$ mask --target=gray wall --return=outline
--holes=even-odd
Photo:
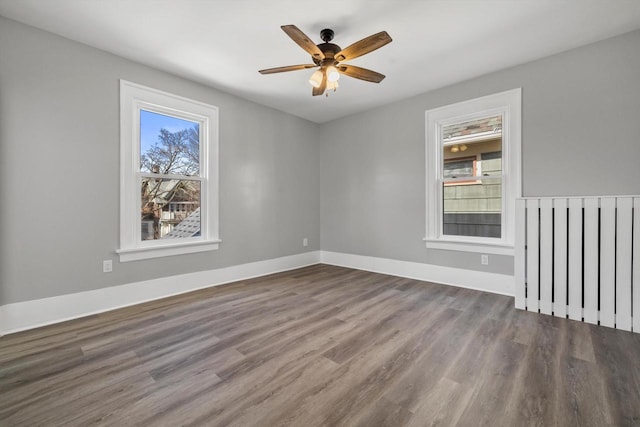
[[[513,274],[513,256],[491,256],[489,266],[480,265],[480,254],[425,249],[422,239],[425,234],[425,110],[522,86],[523,93],[523,196],[640,194],[640,30],[628,34],[414,97],[410,99],[328,123],[320,128],[321,188],[321,248],[326,250],[509,274]]]
[[[479,254],[424,249],[425,209],[424,110],[517,87],[523,87],[523,192],[524,196],[640,194],[640,119],[640,31],[438,90],[351,117],[318,125],[0,17],[0,269],[0,305],[255,261],[320,249],[509,274],[513,272],[513,257],[490,256],[490,266],[481,266]],[[217,105],[220,110],[220,224],[222,243],[219,251],[119,264],[114,251],[118,246],[119,119],[118,82],[121,78]],[[102,259],[114,259],[114,273],[101,272]],[[300,245],[303,237],[309,238],[309,248]]]
[[[274,258],[319,249],[319,212],[318,125],[126,60],[109,54],[0,17],[0,249],[0,305],[27,300],[83,291],[138,281]],[[219,106],[220,122],[220,234],[223,242],[217,251],[125,263],[119,263],[115,254],[119,237],[119,82],[121,78]],[[114,259],[114,273],[103,274],[102,259]],[[309,247],[302,247],[303,237],[309,238]]]

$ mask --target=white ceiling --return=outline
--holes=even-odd
[[[385,104],[490,72],[546,56],[640,28],[640,0],[314,0],[0,0],[0,15],[22,22],[145,64],[183,76],[250,100],[320,123]],[[286,24],[294,24],[318,44],[320,29],[331,28],[335,31],[334,43],[343,47],[385,29],[393,39],[392,43],[348,63],[377,71],[388,76],[379,85],[342,76],[339,90],[329,96],[312,97],[308,79],[313,69],[261,76],[259,69],[310,62],[310,57],[279,28]]]

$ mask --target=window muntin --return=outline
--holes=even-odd
[[[490,253],[512,253],[515,200],[520,191],[520,89],[426,111],[427,151],[427,247],[459,250],[486,251]],[[487,250],[488,245],[496,248]]]
[[[217,108],[212,106],[146,87],[121,81],[121,246],[118,251],[121,261],[125,261],[217,249],[218,245],[217,128]]]

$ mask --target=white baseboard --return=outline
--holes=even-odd
[[[321,263],[363,270],[443,284],[478,290],[510,296],[514,296],[515,286],[515,276],[447,267],[436,265],[349,254],[325,251],[320,251],[320,257]]]
[[[201,289],[316,264],[319,262],[319,250],[300,254],[228,267],[167,277],[132,283],[83,292],[4,305],[0,307],[0,336],[8,334],[103,312]]]
[[[155,279],[83,292],[3,305],[0,309],[0,336],[8,334],[146,302],[209,287],[321,263],[358,269],[479,290],[512,296],[514,292],[514,276],[459,269],[434,265],[325,251],[313,251],[306,253],[211,270]]]

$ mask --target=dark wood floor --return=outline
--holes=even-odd
[[[0,426],[177,425],[414,426],[442,425],[540,426],[628,426],[640,424],[640,335],[514,310],[512,298],[326,265],[320,265],[205,290],[0,338]]]

